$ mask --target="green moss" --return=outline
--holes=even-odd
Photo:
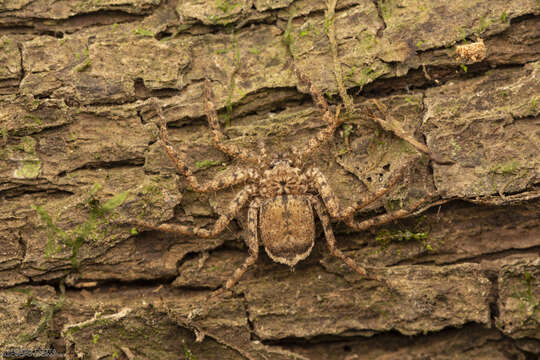
[[[128,193],[127,191],[121,193],[114,196],[110,199],[106,201],[103,205],[99,206],[99,204],[95,207],[97,212],[99,208],[99,215],[102,216],[111,212],[119,206],[127,199]]]
[[[232,49],[234,52],[233,56],[234,69],[232,74],[230,78],[229,85],[227,92],[227,96],[225,106],[226,111],[225,116],[225,127],[229,126],[231,121],[232,113],[232,99],[234,94],[235,86],[235,79],[234,74],[237,72],[241,65],[239,48],[238,41],[236,37],[233,32],[232,37]]]
[[[457,154],[458,151],[459,153],[462,149],[462,147],[458,144],[456,143],[454,139],[451,139],[449,142],[452,147],[452,156],[456,156]]]
[[[290,14],[288,19],[287,26],[283,34],[282,39],[283,44],[290,50],[291,45],[293,44],[292,33],[292,21],[294,17],[294,14]]]
[[[72,338],[71,335],[86,329],[93,327],[98,328],[100,327],[105,328],[111,326],[115,321],[114,319],[95,316],[94,318],[88,321],[74,325],[69,326],[67,330],[63,331],[63,335],[68,338]],[[120,329],[124,331],[126,330]]]
[[[506,23],[507,21],[507,15],[506,11],[502,11],[504,12],[502,13],[500,19],[502,23]]]
[[[184,355],[186,360],[197,360],[197,359],[190,350],[187,346],[187,345],[184,344],[183,346],[184,348]]]
[[[461,27],[459,29],[459,37],[461,40],[462,44],[467,44],[467,39],[468,33],[466,29]]]
[[[23,151],[29,154],[35,154],[35,150],[36,140],[30,136],[26,136],[21,139],[19,144],[18,144],[12,147],[15,149],[21,151]]]
[[[145,37],[154,37],[154,33],[150,30],[139,28],[133,31],[137,35]]]
[[[368,67],[366,67],[361,69],[360,75],[360,79],[358,83],[356,84],[359,86],[363,86],[377,78],[384,73],[385,73],[385,69],[379,69]]]
[[[530,108],[530,112],[533,113],[536,111],[537,107],[537,98],[533,98],[531,101]]]
[[[491,169],[490,170],[491,173],[506,175],[509,175],[516,174],[518,170],[519,170],[521,166],[519,162],[515,160],[511,160],[497,165]]]
[[[382,0],[378,3],[381,13],[382,16],[385,20],[390,18],[395,7],[395,1],[397,0]]]
[[[474,29],[474,32],[477,36],[484,32],[492,24],[492,20],[490,19],[488,19],[484,16],[482,16],[480,20],[480,22],[479,26]]]
[[[41,206],[32,205],[32,207],[47,227],[48,239],[45,252],[45,257],[49,257],[56,253],[63,248],[67,248],[71,249],[71,255],[69,259],[74,270],[78,270],[79,264],[78,256],[80,247],[86,242],[91,241],[97,241],[103,239],[107,234],[105,227],[108,218],[117,207],[121,205],[126,199],[128,195],[127,191],[114,196],[102,204],[95,198],[95,194],[100,190],[101,185],[95,183],[91,190],[88,198],[85,203],[89,210],[89,212],[87,220],[71,229],[67,230],[62,229],[55,224],[52,218],[46,210]]]
[[[212,23],[213,24],[217,24],[219,19],[219,17],[215,15],[206,15],[206,19]]]
[[[0,131],[2,138],[3,143],[6,144],[8,140],[8,130],[6,126],[2,127]]]
[[[148,184],[144,186],[142,190],[142,194],[145,195],[157,196],[162,194],[162,189],[158,185],[152,184]]]
[[[365,33],[361,33],[357,35],[358,41],[357,48],[356,46],[356,51],[359,57],[365,57],[367,52],[373,48],[378,44],[378,40],[376,36],[371,34]]]
[[[526,291],[516,291],[513,296],[514,297],[520,300],[519,310],[523,312],[528,316],[532,316],[540,304],[540,301],[538,300],[533,292],[533,277],[531,273],[526,270],[523,275],[525,281]]]
[[[195,164],[196,168],[201,169],[205,169],[213,166],[217,166],[222,164],[222,162],[220,161],[206,160],[202,160],[204,161],[197,161]]]
[[[67,333],[75,333],[81,331],[83,328],[79,326],[70,326],[68,330],[67,329]]]
[[[331,17],[329,16],[325,16],[324,23],[324,30],[326,34],[328,34],[331,26],[333,26],[335,22],[335,16]]]
[[[344,81],[348,81],[353,77],[356,70],[356,66],[354,64],[347,72],[344,77]]]
[[[378,244],[384,248],[388,246],[390,242],[406,242],[411,241],[424,240],[428,238],[429,232],[413,232],[409,230],[401,231],[402,230],[395,231],[391,231],[387,229],[383,229],[377,233],[375,239]]]
[[[232,2],[229,0],[216,0],[215,3],[217,8],[223,12],[225,14],[227,14],[231,12],[236,8],[242,5],[238,2]]]
[[[306,23],[300,27],[298,35],[300,37],[304,37],[311,33],[314,29],[310,22],[309,24],[309,22]]]
[[[40,171],[41,165],[41,160],[22,160],[21,166],[15,170],[14,175],[15,178],[23,179],[30,179],[38,177]]]
[[[468,67],[466,65],[462,64],[460,64],[460,68],[466,73],[468,72]]]
[[[40,118],[32,114],[27,114],[23,117],[26,119],[29,119],[33,121],[38,125],[41,125],[43,122]]]
[[[222,55],[227,53],[231,50],[230,49],[226,47],[222,49],[218,49],[214,51],[216,53],[214,54]]]
[[[41,317],[37,327],[32,333],[22,334],[20,336],[21,340],[25,342],[29,342],[37,338],[41,334],[46,332],[49,328],[52,322],[53,315],[61,309],[64,303],[65,297],[65,288],[63,283],[60,283],[61,294],[56,302],[51,304],[40,301],[35,298],[33,294],[29,291],[28,295],[29,297],[25,305],[25,306],[29,307],[33,305],[38,307],[41,312]]]
[[[31,306],[33,302],[35,297],[31,289],[25,288],[13,288],[7,290],[13,292],[17,293],[21,293],[27,295],[27,299],[25,303],[22,306],[22,308],[27,308]]]
[[[82,72],[90,68],[91,64],[91,59],[89,58],[87,58],[83,63],[76,66],[75,69],[76,72]]]
[[[0,50],[1,50],[8,47],[11,43],[11,40],[9,39],[4,40],[1,44],[0,42]],[[1,0],[0,3],[1,5]]]
[[[353,125],[345,124],[343,126],[343,137],[345,144],[346,148],[349,149],[350,147],[350,142],[349,138],[351,133],[353,130]]]
[[[397,230],[381,229],[376,235],[375,239],[383,251],[392,243],[420,242],[425,250],[429,252],[434,251],[432,244],[429,239],[429,231],[426,225],[424,224],[426,217],[422,216],[412,228],[413,229]]]

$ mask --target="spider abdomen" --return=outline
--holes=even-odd
[[[288,195],[284,195],[267,199],[262,204],[260,208],[259,224],[262,243],[267,253],[274,261],[293,266],[298,262],[306,258],[310,253],[314,245],[315,233],[315,228],[313,211],[312,206],[308,198],[304,196]]]

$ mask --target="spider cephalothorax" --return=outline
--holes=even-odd
[[[259,192],[260,196],[267,198],[285,194],[305,194],[308,190],[308,180],[304,173],[303,175],[300,169],[292,166],[292,163],[288,160],[283,159],[272,162],[270,169],[264,171],[260,184]]]
[[[330,138],[341,123],[338,106],[335,113],[331,112],[323,96],[309,80],[295,68],[295,72],[301,81],[307,82],[314,101],[321,110],[327,126],[320,130],[302,149],[293,148],[290,157],[280,153],[269,160],[263,147],[256,153],[225,142],[225,136],[221,130],[216,111],[210,99],[210,81],[205,82],[206,113],[216,147],[231,157],[257,165],[255,167],[242,169],[230,176],[215,179],[202,185],[169,142],[165,119],[156,101],[156,107],[160,120],[160,140],[170,158],[193,190],[199,192],[211,192],[227,188],[237,184],[247,184],[239,192],[213,226],[208,229],[178,224],[163,224],[158,226],[142,221],[132,222],[144,228],[207,238],[218,235],[248,202],[248,227],[245,241],[249,249],[249,255],[244,262],[229,279],[221,290],[232,288],[250,266],[255,263],[261,243],[272,260],[292,267],[309,255],[313,247],[315,239],[315,213],[321,221],[330,252],[360,274],[367,276],[365,269],[337,248],[330,221],[331,218],[343,221],[354,230],[364,230],[372,226],[386,223],[409,214],[424,201],[416,203],[409,209],[403,209],[358,222],[354,218],[355,212],[373,202],[388,192],[403,176],[404,171],[398,171],[385,187],[347,208],[342,208],[324,176],[318,169],[312,168],[302,171],[303,160]]]

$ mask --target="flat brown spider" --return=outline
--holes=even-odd
[[[372,203],[388,192],[403,176],[403,170],[391,179],[387,186],[346,208],[341,208],[337,199],[322,173],[316,168],[302,170],[304,159],[330,138],[341,123],[338,106],[335,114],[330,111],[325,99],[317,88],[301,73],[295,67],[295,72],[301,81],[307,83],[313,99],[322,112],[327,125],[301,149],[293,148],[290,158],[282,154],[271,159],[262,148],[260,154],[224,142],[225,136],[221,130],[216,111],[210,99],[210,82],[206,80],[205,85],[206,113],[213,135],[213,140],[216,147],[231,157],[253,163],[254,167],[241,170],[230,176],[221,177],[204,184],[200,183],[169,142],[165,119],[157,102],[155,103],[160,122],[160,139],[168,155],[194,191],[201,192],[212,192],[238,184],[246,184],[230,203],[227,209],[210,229],[177,224],[163,224],[158,226],[142,221],[132,221],[136,225],[153,230],[207,238],[217,236],[237,214],[240,209],[251,200],[248,210],[248,231],[246,241],[250,254],[219,291],[231,289],[246,271],[258,258],[260,240],[271,260],[293,267],[309,255],[314,245],[315,235],[315,221],[313,209],[321,221],[330,252],[360,274],[367,277],[366,270],[337,248],[331,225],[331,218],[343,221],[354,230],[364,230],[376,225],[384,224],[409,214],[424,201],[413,204],[411,208],[398,210],[358,222],[353,218],[356,211]]]

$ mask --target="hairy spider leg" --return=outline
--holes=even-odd
[[[215,291],[211,296],[217,296],[227,290],[230,290],[240,279],[250,266],[254,265],[258,257],[259,248],[258,231],[258,211],[261,203],[261,199],[256,199],[250,203],[248,211],[248,233],[246,239],[246,243],[248,247],[249,254],[242,265],[234,271],[233,275],[228,279],[223,287]]]
[[[307,85],[310,93],[314,102],[319,108],[323,114],[328,113],[328,105],[324,97],[318,88],[311,81],[297,66],[293,64],[293,70],[298,79]]]
[[[214,144],[217,148],[231,157],[254,163],[258,163],[258,156],[251,151],[238,147],[237,145],[225,143],[226,138],[221,129],[218,116],[214,105],[210,99],[211,95],[210,81],[206,78],[204,85],[205,111],[209,125],[212,130]]]
[[[356,211],[365,207],[379,199],[387,193],[404,177],[406,167],[403,167],[391,178],[386,186],[371,194],[352,205],[342,210],[338,199],[329,185],[324,175],[318,168],[310,168],[306,173],[308,177],[315,186],[315,188],[323,200],[329,212],[331,217],[337,220],[341,220],[352,217]]]
[[[317,213],[317,214],[321,221],[325,235],[326,240],[331,254],[336,257],[340,259],[351,268],[359,274],[368,278],[366,270],[363,267],[359,265],[351,258],[347,256],[336,247],[336,241],[332,229],[331,225],[330,218],[325,208],[320,200],[316,196],[310,197],[311,202]]]
[[[339,117],[341,107],[341,103],[338,106],[335,114],[330,111],[327,103],[324,97],[320,91],[297,67],[293,65],[294,72],[299,79],[307,84],[311,95],[315,103],[319,108],[323,114],[323,118],[328,124],[325,128],[318,132],[314,137],[310,139],[307,145],[299,149],[294,148],[293,151],[295,165],[300,166],[304,160],[309,156],[321,145],[330,139],[333,135],[337,128],[341,125],[342,121]]]
[[[382,214],[372,218],[361,221],[355,221],[353,214],[349,217],[344,219],[345,224],[351,228],[357,231],[362,231],[368,229],[372,227],[383,225],[391,222],[398,219],[402,218],[411,214],[422,205],[426,203],[425,198],[414,203],[406,209],[401,209],[393,211],[389,213]]]
[[[222,176],[201,185],[198,180],[194,175],[192,171],[187,167],[186,162],[177,152],[173,146],[169,142],[166,122],[161,108],[155,97],[153,101],[159,118],[160,136],[161,143],[169,157],[180,173],[185,176],[187,182],[192,189],[198,192],[212,192],[245,182],[258,176],[258,175],[253,169],[239,169],[231,176]]]
[[[209,229],[207,229],[185,225],[175,224],[168,224],[154,225],[145,221],[135,220],[129,222],[135,225],[150,230],[181,234],[185,235],[196,236],[203,238],[208,238],[213,237],[222,232],[225,228],[236,215],[241,208],[246,204],[249,199],[250,195],[254,193],[254,188],[250,186],[240,191],[229,204],[227,209],[224,214],[221,214],[214,225]]]

